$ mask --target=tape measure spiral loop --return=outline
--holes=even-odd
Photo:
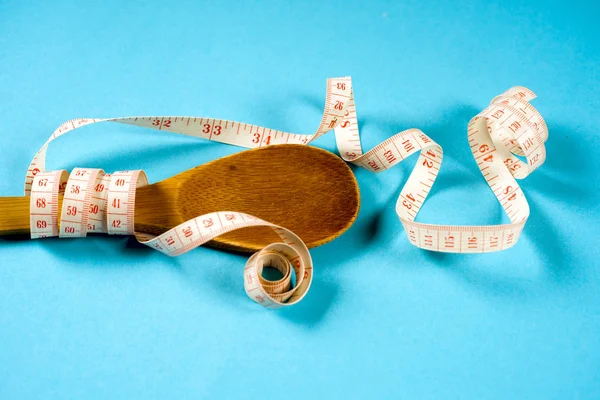
[[[282,242],[269,245],[249,258],[244,271],[246,292],[251,299],[265,307],[274,309],[297,303],[306,295],[312,280],[312,260],[307,247],[297,235],[290,231],[245,213],[230,211],[219,211],[197,217],[183,223],[158,236],[136,233],[136,238],[142,243],[170,256],[178,256],[199,246],[223,234],[234,230],[252,226],[265,226],[271,228],[280,238]],[[273,266],[281,271],[284,276],[283,280],[273,282],[262,278],[262,271],[265,266]],[[292,286],[291,273],[290,269],[294,271],[296,283]],[[277,264],[271,265],[274,260]]]
[[[268,308],[279,308],[286,304],[298,302],[304,295],[310,284],[312,274],[310,265],[306,265],[306,258],[296,248],[284,243],[274,243],[257,252],[249,259],[245,269],[245,290],[250,298]],[[274,267],[281,272],[282,278],[275,281],[270,281],[262,277],[263,267]]]

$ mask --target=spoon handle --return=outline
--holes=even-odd
[[[29,204],[30,198],[25,196],[17,196],[13,197],[0,197],[0,236],[10,235],[27,234],[30,232],[29,223]]]

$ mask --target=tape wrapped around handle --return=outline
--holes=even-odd
[[[202,215],[187,221],[157,236],[135,232],[133,223],[136,188],[147,184],[147,178],[143,170],[119,171],[109,175],[98,169],[84,168],[75,168],[70,175],[64,170],[38,174],[34,177],[31,192],[31,238],[56,237],[85,237],[88,232],[107,232],[111,234],[134,235],[139,242],[170,256],[181,255],[227,232],[251,226],[268,226],[278,235],[282,242],[271,244],[250,257],[244,270],[244,284],[246,292],[251,299],[265,307],[273,309],[294,304],[301,300],[307,293],[312,280],[312,261],[307,247],[298,236],[286,229],[244,213],[229,211],[222,211]],[[276,268],[282,273],[283,278],[274,282],[262,278],[262,271],[265,266]],[[57,201],[60,193],[66,191],[59,219]]]

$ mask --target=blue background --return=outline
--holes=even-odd
[[[444,147],[446,157],[432,196],[418,219],[426,223],[499,223],[506,219],[474,163],[466,141],[466,123],[495,96],[513,85],[527,85],[539,95],[534,104],[549,123],[548,162],[522,184],[531,207],[531,218],[518,245],[502,253],[466,256],[429,253],[410,246],[394,211],[395,199],[415,159],[380,175],[356,169],[362,197],[361,211],[355,225],[338,240],[311,251],[316,265],[313,287],[302,304],[273,313],[249,301],[243,290],[243,257],[203,248],[174,259],[135,245],[127,238],[90,237],[84,240],[0,241],[0,399],[48,398],[220,398],[224,397],[287,398],[357,398],[600,399],[600,275],[598,265],[598,155],[600,30],[593,1],[311,2],[251,2],[239,3],[84,1],[39,2],[0,0],[0,194],[21,196],[27,164],[58,124],[70,118],[136,115],[192,115],[234,119],[295,132],[313,132],[319,123],[326,77],[352,75],[365,150],[409,126],[422,129]],[[49,168],[100,167],[108,171],[143,167],[154,182],[191,167],[241,149],[127,126],[92,126],[63,137],[49,149]],[[317,145],[335,151],[333,134],[320,139]]]

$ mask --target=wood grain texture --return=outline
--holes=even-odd
[[[358,185],[352,172],[345,162],[330,152],[314,147],[298,145],[278,145],[243,151],[199,166],[157,183],[136,189],[135,228],[138,232],[159,234],[191,218],[214,211],[235,211],[244,212],[285,227],[298,234],[309,247],[321,245],[341,235],[354,221],[358,213],[360,203]],[[208,246],[249,253],[258,250],[279,239],[269,228],[252,227],[242,229],[222,235],[210,242]],[[29,197],[2,197],[0,201],[0,235],[29,234]]]

